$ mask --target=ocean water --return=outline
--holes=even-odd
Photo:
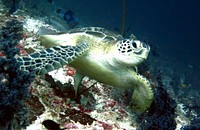
[[[200,87],[200,50],[200,0],[170,0],[166,1],[162,0],[87,0],[88,1],[80,0],[52,0],[53,3],[48,2],[51,0],[36,0],[32,1],[28,0],[16,0],[18,2],[17,10],[22,10],[16,13],[18,20],[20,15],[25,19],[29,15],[33,25],[38,29],[39,24],[45,24],[40,21],[42,18],[46,19],[46,23],[50,23],[57,26],[59,31],[68,31],[70,28],[64,19],[60,18],[56,12],[59,9],[65,12],[69,10],[73,11],[73,15],[79,23],[79,24],[74,27],[102,27],[122,34],[122,23],[123,11],[126,12],[125,18],[124,37],[127,38],[133,33],[139,40],[144,41],[151,46],[151,50],[150,55],[146,63],[149,63],[149,75],[153,84],[157,74],[155,70],[159,70],[163,71],[163,83],[168,93],[169,97],[163,98],[171,101],[168,105],[174,109],[176,107],[175,104],[171,98],[175,99],[178,106],[177,108],[177,112],[180,117],[177,122],[180,126],[187,125],[188,120],[198,115],[200,104],[198,100]],[[60,106],[64,108],[67,106],[61,106],[66,103],[59,102],[61,96],[54,94],[52,90],[48,89],[47,98],[58,101],[58,102],[53,105],[60,110]],[[105,93],[112,90],[101,88],[103,84],[96,84],[100,87],[99,92],[105,90],[104,94],[102,100],[106,101],[110,96]],[[5,9],[10,10],[12,3],[2,0],[6,7],[2,6],[3,8],[0,12],[2,16]],[[41,129],[41,121],[49,117],[44,114],[40,119],[40,121],[33,122],[33,130],[37,124]],[[52,33],[50,28],[43,26],[39,33],[44,34]],[[89,101],[85,99],[76,104],[72,101],[65,101],[72,104],[80,105],[82,110],[85,111],[79,103],[83,101],[86,105]],[[128,121],[133,122],[132,117],[127,115],[122,117],[123,121],[127,118]],[[88,91],[89,98],[93,100],[91,95],[95,93],[96,89]],[[121,91],[117,90],[113,90],[114,96],[119,96]],[[180,116],[183,115],[188,118],[187,123],[179,123],[185,119]],[[92,116],[100,118],[101,112],[95,113]],[[61,76],[57,76],[61,79],[66,78],[67,82],[69,79],[64,74]],[[114,107],[117,101],[108,100]],[[126,5],[126,10],[123,10],[123,2],[125,1]],[[107,110],[112,113],[117,108],[109,109]],[[47,89],[44,84],[40,86],[43,90]],[[119,128],[124,128],[123,122],[118,121],[121,123]],[[187,111],[194,106],[197,107],[190,112]],[[67,69],[67,72],[72,70],[66,67],[61,73]],[[135,128],[135,126],[131,124],[128,128]],[[34,44],[34,40],[29,40],[28,42]],[[43,101],[49,105],[48,99]],[[37,93],[38,91],[37,87],[33,88]],[[187,109],[179,108],[185,105]],[[33,31],[29,31],[29,33],[36,33]],[[97,107],[101,108],[102,103]],[[107,119],[105,115],[101,117]],[[79,119],[79,117],[73,117],[75,121],[75,118]],[[111,128],[112,127],[106,124],[107,127]],[[71,77],[70,82],[74,79]],[[29,10],[26,12],[22,12],[25,10]],[[161,106],[165,106],[161,102]],[[190,115],[184,114],[188,112]],[[65,118],[61,122],[65,122]],[[25,26],[28,28],[29,24]]]
[[[199,44],[200,40],[199,38],[200,32],[199,30],[200,26],[200,17],[199,13],[200,7],[200,3],[198,0],[194,0],[188,1],[189,0],[175,1],[171,0],[167,1],[162,1],[158,0],[154,1],[150,0],[142,0],[144,1],[136,0],[126,0],[126,22],[125,26],[127,29],[130,25],[132,30],[128,33],[133,33],[140,39],[149,41],[153,44],[159,46],[162,53],[168,55],[172,57],[176,57],[184,64],[190,64],[194,66],[194,67],[198,67],[199,58],[198,57]],[[109,0],[109,2],[105,0],[97,0],[99,1],[88,0],[87,2],[78,0],[71,0],[60,2],[57,0],[55,0],[55,5],[56,5],[65,9],[72,9],[81,20],[83,23],[87,22],[93,26],[100,26],[111,29],[117,27],[121,30],[122,4],[122,0]]]
[[[185,63],[192,64],[196,67],[198,59],[199,52],[198,54],[200,39],[200,30],[199,32],[200,24],[200,17],[199,13],[200,9],[200,3],[198,0],[194,0],[188,1],[189,0],[173,1],[174,0],[165,1],[155,0],[157,1],[147,0],[126,0],[126,28],[131,25],[131,32],[135,34],[139,39],[147,40],[153,43],[151,44],[159,45],[162,50],[162,52],[171,56],[176,56],[180,57],[180,61],[185,59]],[[62,8],[71,9],[79,16],[84,18],[85,17],[91,21],[92,26],[100,26],[111,29],[116,25],[119,29],[121,25],[122,5],[122,0],[109,0],[109,2],[106,0],[97,0],[99,1],[88,0],[87,2],[78,0],[67,0],[69,1],[58,2],[58,5],[64,7]],[[55,0],[55,4],[59,0]],[[84,22],[85,19],[80,19]]]
[[[200,16],[198,12],[200,11],[200,1],[196,0],[186,1],[188,0],[175,1],[171,0],[167,1],[160,1],[158,0],[154,1],[142,0],[144,1],[136,0],[132,1],[126,1],[129,2],[127,12],[129,12],[128,18],[133,24],[136,28],[136,33],[142,38],[148,40],[154,44],[159,45],[162,53],[171,57],[177,57],[176,61],[181,63],[184,65],[190,64],[195,67],[198,67],[200,60],[199,61],[200,37],[199,39],[200,33],[199,29],[200,27]]]
[[[200,30],[199,32],[200,24],[200,17],[199,13],[200,7],[200,2],[197,0],[181,0],[175,1],[171,0],[167,1],[154,0],[156,1],[148,0],[126,0],[126,10],[125,31],[128,30],[126,37],[127,37],[132,33],[136,35],[138,39],[148,41],[154,46],[158,46],[159,48],[160,55],[169,56],[173,62],[181,63],[184,66],[192,65],[194,69],[200,68],[199,63],[199,56]],[[26,4],[24,5],[29,5],[30,9],[35,8],[39,10],[43,10],[42,15],[45,16],[54,15],[56,10],[56,9],[60,8],[66,11],[71,9],[75,14],[75,15],[79,20],[81,26],[100,26],[112,30],[116,29],[121,33],[122,15],[122,0],[96,0],[98,1],[90,0],[85,1],[75,0],[54,0],[54,4],[48,3],[47,0],[42,1],[36,0],[31,2],[27,0],[20,0]]]
[[[200,8],[200,1],[196,0],[180,0],[176,1],[170,0],[166,1],[156,0],[126,0],[126,15],[125,24],[126,38],[132,33],[137,36],[137,38],[144,41],[148,41],[151,45],[157,48],[156,50],[160,56],[158,60],[162,62],[167,66],[174,68],[177,72],[182,73],[187,73],[188,75],[196,84],[192,86],[196,89],[200,86],[199,80],[200,78],[199,74],[200,70],[200,51],[200,14],[199,16]],[[96,1],[90,0],[85,1],[75,0],[71,0],[60,2],[57,0],[55,0],[55,5],[62,8],[67,9],[72,9],[76,14],[76,16],[80,18],[80,22],[87,26],[100,26],[112,30],[117,29],[121,34],[122,18],[122,13],[123,9],[122,0],[100,0]]]

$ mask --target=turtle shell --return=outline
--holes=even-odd
[[[86,27],[84,28],[79,28],[73,29],[69,31],[69,34],[77,33],[81,33],[93,36],[97,38],[101,38],[103,40],[109,41],[116,40],[114,41],[122,40],[123,40],[123,39],[122,35],[118,34],[119,33],[112,32],[103,28],[99,27]]]

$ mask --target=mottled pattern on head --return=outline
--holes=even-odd
[[[150,47],[144,43],[138,40],[128,39],[123,39],[125,40],[121,40],[117,42],[118,55],[115,59],[119,61],[120,62],[121,62],[125,65],[132,66],[136,66],[141,63],[146,59],[147,59],[150,49]]]
[[[148,55],[146,55],[142,54],[144,53],[143,50],[150,50],[150,47],[144,43],[142,43],[142,42],[138,40],[125,39],[120,41],[117,43],[117,46],[120,53],[126,54],[130,54],[134,53],[136,55],[144,55],[144,57],[146,59]]]

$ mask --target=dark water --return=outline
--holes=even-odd
[[[200,0],[167,0],[169,1],[161,0],[123,0],[126,1],[126,13],[125,30],[127,29],[130,31],[126,32],[128,38],[131,32],[136,35],[139,39],[148,41],[155,46],[159,46],[160,55],[163,55],[174,62],[176,62],[185,66],[191,65],[195,69],[200,69],[199,51],[200,47]],[[117,28],[121,33],[122,13],[122,0],[86,0],[88,1],[80,0],[49,0],[54,1],[53,5],[46,0],[42,1],[38,0],[33,1],[25,0],[20,0],[27,4],[32,3],[33,5],[32,7],[38,8],[38,10],[44,10],[48,8],[53,8],[54,11],[49,11],[48,15],[54,13],[56,9],[61,8],[65,10],[72,10],[75,14],[80,20],[80,26],[99,26],[113,30],[112,29]]]
[[[200,27],[200,0],[167,0],[169,1],[161,0],[126,0],[126,13],[125,30],[129,29],[126,36],[127,37],[132,33],[136,35],[138,39],[148,41],[154,46],[158,47],[157,50],[160,56],[158,59],[158,61],[163,63],[167,69],[168,66],[173,69],[176,74],[181,75],[185,74],[188,81],[188,84],[192,84],[192,88],[195,89],[199,88],[200,84],[199,77],[200,69]],[[80,18],[80,23],[84,26],[100,26],[112,30],[116,27],[121,33],[122,17],[122,0],[86,0],[88,1],[72,0],[58,2],[58,0],[54,2],[57,7],[61,7],[65,9],[70,9],[74,11],[76,15]]]
[[[151,64],[150,62],[152,68],[160,67],[161,69],[170,71],[164,75],[165,81],[170,81],[170,85],[165,88],[173,88],[177,97],[185,96],[194,98],[193,94],[194,92],[198,92],[200,89],[200,78],[199,74],[200,70],[200,52],[199,54],[200,46],[200,0],[167,0],[169,1],[161,0],[126,0],[125,38],[126,36],[128,38],[131,33],[135,34],[137,38],[143,41],[148,41],[153,47],[157,48],[156,50],[159,55],[159,57],[150,56]],[[28,0],[15,0],[22,2],[19,6],[27,5],[31,9],[37,10],[36,17],[46,16],[50,18],[57,15],[56,12],[57,9],[68,10],[72,10],[77,18],[79,19],[80,27],[85,26],[100,26],[121,33],[122,19],[122,4],[123,0],[53,0],[36,0],[32,1]],[[189,93],[190,87],[192,91],[193,93]],[[3,1],[8,2],[5,0],[1,0]],[[183,83],[180,81],[183,80]]]
[[[151,45],[156,46],[160,57],[159,61],[164,63],[167,66],[172,67],[176,69],[180,72],[185,72],[190,74],[190,78],[196,78],[196,82],[199,78],[200,66],[200,52],[199,54],[200,46],[200,0],[167,0],[169,1],[161,0],[126,0],[126,17],[125,24],[126,38],[132,33],[136,35],[138,39],[145,41],[149,41]],[[58,0],[54,0],[54,4],[48,3],[48,0],[41,1],[37,0],[31,2],[28,0],[21,0],[27,4],[31,3],[35,6],[30,6],[38,9],[44,11],[43,15],[47,16],[55,14],[56,10],[60,8],[64,10],[72,10],[80,21],[80,26],[98,26],[117,31],[121,33],[122,17],[122,4],[123,0]]]
[[[150,41],[151,43],[160,47],[160,52],[164,55],[171,57],[176,61],[180,62],[186,66],[191,65],[195,68],[200,68],[199,64],[200,62],[199,58],[200,40],[200,0],[170,0],[166,1],[158,0],[126,0],[126,28],[132,26],[129,33],[133,33],[140,39]],[[80,15],[81,20],[87,22],[92,26],[101,26],[107,28],[112,29],[117,26],[121,31],[122,4],[122,0],[100,0],[96,1],[92,0],[83,1],[77,0],[69,0],[61,2],[57,2],[60,0],[55,0],[55,4],[66,9],[71,9],[75,11],[77,15]]]
[[[199,54],[200,46],[200,0],[170,0],[166,1],[162,0],[126,0],[126,18],[125,31],[128,27],[130,32],[127,32],[127,37],[132,33],[136,35],[139,39],[148,41],[154,46],[159,47],[158,52],[161,57],[160,58],[161,62],[165,62],[166,66],[173,67],[177,69],[181,72],[185,71],[190,73],[191,77],[193,76],[197,80],[199,79],[200,65],[200,52]],[[117,28],[121,31],[122,15],[122,0],[89,0],[85,1],[75,0],[71,0],[60,2],[55,1],[56,6],[65,8],[66,9],[72,9],[80,19],[81,23],[87,23],[86,26],[99,26],[111,29]]]
[[[170,0],[166,1],[156,0],[141,0],[143,1],[137,0],[130,0],[126,2],[131,3],[127,8],[128,12],[132,12],[128,16],[133,23],[136,29],[136,33],[138,33],[141,38],[148,39],[159,46],[163,50],[162,53],[173,57],[177,57],[181,62],[186,64],[190,64],[197,67],[199,65],[199,61],[200,37],[200,1],[196,0],[190,0],[192,1],[184,0],[176,0],[178,1]]]

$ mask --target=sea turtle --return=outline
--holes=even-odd
[[[140,75],[135,71],[134,67],[135,67],[146,59],[150,50],[150,47],[144,43],[138,40],[134,39],[125,39],[120,35],[102,28],[96,27],[87,27],[85,28],[79,28],[71,30],[67,33],[54,35],[46,35],[40,36],[40,41],[47,49],[43,51],[33,53],[27,56],[21,57],[17,59],[21,64],[20,68],[24,70],[35,69],[37,74],[41,75],[62,67],[67,64],[77,69],[77,70],[74,76],[75,83],[76,89],[85,75],[102,83],[110,85],[116,87],[130,89],[134,89],[130,105],[133,110],[139,112],[143,112],[149,107],[153,100],[153,93],[151,89],[149,81],[144,77]]]

